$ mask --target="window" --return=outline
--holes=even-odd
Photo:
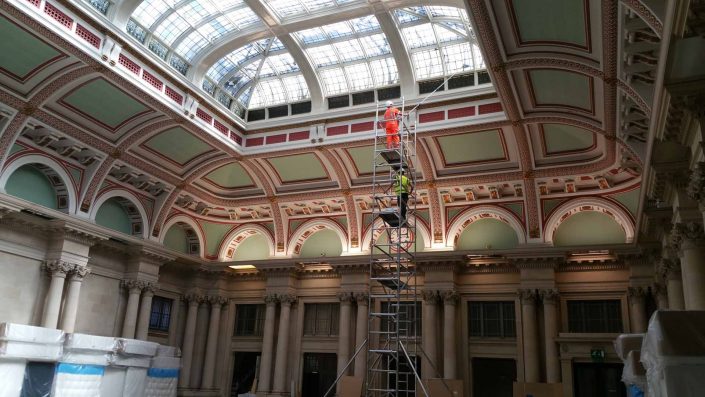
[[[422,321],[421,302],[401,302],[399,309],[399,321],[398,319],[400,337],[411,338],[420,337],[422,334]],[[381,331],[395,332],[394,325],[388,317],[382,317],[381,322]],[[390,302],[382,302],[381,307],[382,313],[388,313],[392,311],[389,305],[396,305],[396,303]]]
[[[619,333],[623,332],[621,306],[620,300],[604,300],[582,301],[572,300],[567,302],[569,325],[568,323],[569,332],[582,333]]]
[[[471,337],[487,337],[516,338],[515,313],[514,302],[497,302],[470,302],[469,307],[469,320],[470,324],[469,328]]]
[[[164,297],[154,296],[152,301],[151,312],[149,327],[149,331],[168,332],[169,330],[170,320],[173,300]]]
[[[236,310],[235,336],[262,336],[264,327],[265,305],[261,304],[237,304]]]
[[[304,336],[333,336],[338,335],[339,303],[312,303],[310,304],[305,304],[304,323]]]

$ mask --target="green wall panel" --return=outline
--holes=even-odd
[[[478,249],[476,250],[495,249],[509,249],[518,246],[518,237],[515,232],[510,226],[503,222],[495,219],[481,219],[469,225],[461,234],[458,240],[456,249],[463,250]]]
[[[187,235],[186,230],[178,225],[173,225],[167,232],[164,239],[164,246],[174,250],[182,253],[189,254],[189,247]]]
[[[554,233],[553,242],[555,246],[595,245],[604,244],[617,244],[626,242],[626,233],[616,221],[607,215],[597,212],[587,211],[572,215],[563,222]]]
[[[116,199],[112,198],[104,202],[99,209],[96,214],[95,220],[96,224],[107,227],[107,228],[130,235],[132,234],[132,224],[126,212],[120,203]]]
[[[6,184],[5,190],[9,194],[48,208],[54,209],[58,209],[58,205],[56,193],[48,178],[41,172],[31,165],[24,165],[16,170],[9,178]]]

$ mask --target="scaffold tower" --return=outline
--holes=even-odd
[[[399,107],[390,112],[385,110],[390,107],[378,103],[375,118],[375,138],[372,180],[373,216],[370,262],[370,282],[367,357],[367,376],[365,382],[365,397],[396,397],[429,396],[419,377],[419,345],[420,307],[416,281],[416,267],[414,259],[416,248],[416,198],[414,190],[416,175],[414,168],[417,144],[415,114],[407,114],[403,97]],[[384,127],[395,117],[397,124],[396,135]]]

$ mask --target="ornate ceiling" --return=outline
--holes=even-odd
[[[245,123],[235,118],[188,77],[180,75],[85,4],[53,0],[13,0],[0,3],[0,34],[8,39],[0,43],[0,106],[2,110],[0,153],[3,170],[0,185],[23,164],[39,164],[54,170],[59,185],[67,185],[67,213],[94,220],[99,206],[111,197],[128,198],[142,219],[133,236],[163,241],[172,225],[184,225],[198,237],[196,252],[208,259],[231,259],[236,248],[251,236],[262,236],[272,256],[297,256],[308,238],[325,228],[342,241],[342,255],[364,254],[369,238],[374,105],[363,105],[338,111],[316,111],[300,117]],[[635,240],[641,196],[641,171],[647,153],[636,129],[647,122],[651,100],[647,78],[633,78],[631,72],[651,76],[646,68],[623,69],[627,52],[619,26],[656,31],[660,18],[639,1],[557,1],[467,0],[465,7],[493,83],[442,92],[420,105],[415,115],[419,141],[417,217],[425,251],[455,249],[463,231],[482,219],[495,219],[510,227],[519,246],[554,244],[554,233],[566,219],[581,211],[609,216],[624,232],[623,243]],[[332,22],[324,10],[283,23],[273,16],[262,18],[269,31],[290,48],[291,32]],[[381,21],[406,2],[368,2],[343,8],[339,21],[375,13]],[[262,37],[245,31],[207,50],[223,55]],[[409,82],[401,72],[401,92],[410,92],[411,107],[422,101],[414,77]],[[112,21],[126,24],[130,14],[119,5]],[[265,7],[265,3],[247,0],[249,8]],[[126,0],[124,7],[138,8],[139,1]],[[297,26],[285,31],[274,29],[289,24]]]

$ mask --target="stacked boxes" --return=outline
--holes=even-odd
[[[147,386],[145,397],[172,397],[176,396],[178,381],[178,377],[180,365],[180,351],[177,347],[160,346],[157,352],[157,356],[151,360],[151,366],[148,371]]]

